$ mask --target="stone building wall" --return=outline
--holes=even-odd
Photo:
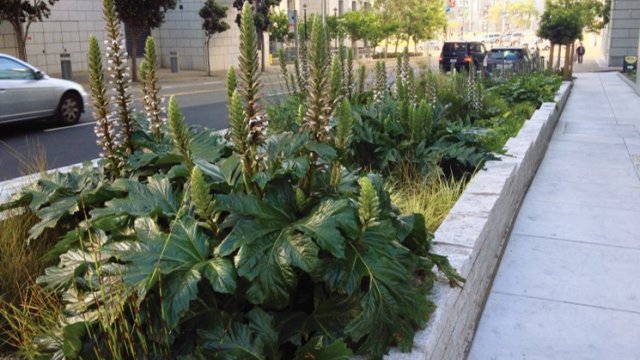
[[[640,0],[614,0],[612,6],[611,21],[609,25],[608,36],[608,45],[604,50],[609,66],[622,68],[624,56],[632,55],[636,55],[638,50],[640,26]]]

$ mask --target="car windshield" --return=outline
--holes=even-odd
[[[460,43],[455,42],[451,43],[445,43],[443,49],[444,53],[451,54],[455,53],[456,54],[465,54],[466,52],[467,47],[467,43]]]
[[[500,50],[493,49],[489,54],[489,59],[494,60],[501,60],[512,61],[523,58],[523,54],[522,51],[514,50],[502,49],[498,49]]]

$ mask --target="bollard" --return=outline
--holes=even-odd
[[[179,72],[179,68],[178,53],[174,51],[170,52],[170,60],[171,72],[173,73],[177,73]]]
[[[61,54],[60,55],[61,68],[62,78],[66,80],[71,80],[72,78],[72,70],[71,55],[65,52]]]

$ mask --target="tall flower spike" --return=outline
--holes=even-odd
[[[357,96],[359,96],[363,94],[365,90],[366,74],[366,68],[364,64],[361,64],[358,70],[357,94]]]
[[[289,82],[289,75],[286,63],[285,54],[284,50],[283,49],[279,49],[278,53],[278,57],[281,74],[282,77],[285,83],[286,88],[288,93],[292,93],[292,87]]]
[[[341,98],[342,90],[342,66],[339,57],[335,54],[332,59],[331,67],[331,71],[330,78],[331,76],[330,92],[332,112],[339,103]]]
[[[145,109],[149,123],[149,130],[153,137],[159,142],[162,137],[162,127],[166,120],[163,115],[163,111],[162,107],[163,101],[159,94],[161,88],[159,84],[157,56],[155,42],[152,37],[148,37],[145,44],[145,58],[140,67],[141,73],[141,87]]]
[[[353,127],[353,119],[351,105],[347,99],[343,99],[340,106],[338,111],[337,118],[335,141],[336,148],[344,152],[348,149],[351,140]]]
[[[107,42],[107,58],[112,79],[110,82],[113,86],[115,97],[114,101],[116,108],[115,115],[118,119],[118,123],[119,137],[121,142],[120,147],[120,152],[124,154],[131,154],[133,150],[132,136],[134,131],[134,126],[132,118],[131,96],[129,93],[129,83],[130,77],[127,70],[127,55],[125,51],[123,35],[120,28],[120,23],[117,17],[113,0],[103,0],[103,11],[106,24]]]
[[[329,82],[329,58],[326,49],[326,30],[321,21],[314,21],[311,35],[312,39],[310,51],[310,75],[308,84],[307,111],[304,123],[304,127],[310,130],[316,141],[323,142],[328,139],[329,121],[328,113],[331,109],[330,105]]]
[[[400,53],[397,55],[396,70],[396,75],[395,79],[396,83],[396,94],[398,94],[401,90],[403,84],[402,83],[402,79],[403,59]]]
[[[245,115],[248,120],[249,134],[249,140],[254,145],[260,143],[266,135],[266,127],[267,123],[266,116],[262,114],[262,107],[260,103],[261,87],[257,46],[257,35],[253,15],[252,7],[249,2],[245,2],[243,6],[240,29],[240,54],[239,58],[240,66],[240,80],[239,92],[245,106]]]
[[[170,130],[171,130],[174,146],[179,153],[183,156],[183,159],[190,170],[192,166],[190,147],[190,139],[187,126],[184,121],[184,117],[173,95],[170,99],[168,109],[168,121]]]
[[[247,136],[247,129],[242,102],[236,89],[232,95],[229,104],[229,114],[230,134],[231,140],[236,151],[240,154],[245,154],[247,150],[247,146],[246,142]]]
[[[212,217],[214,212],[213,201],[213,197],[210,193],[203,174],[199,167],[194,167],[191,173],[190,179],[191,199],[195,208],[196,214],[207,221],[208,223],[212,223]]]
[[[427,94],[427,98],[429,102],[434,107],[437,103],[437,90],[436,77],[430,70],[427,76],[427,90],[426,88]]]
[[[112,172],[113,177],[119,176],[121,160],[118,158],[116,141],[117,137],[114,126],[109,117],[110,110],[110,106],[104,74],[101,53],[97,39],[91,34],[89,41],[89,49],[88,62],[90,83],[90,87],[92,95],[93,113],[96,122],[94,131],[97,137],[97,143],[101,150],[101,157],[107,161],[107,169]]]
[[[347,48],[346,56],[346,60],[345,73],[344,78],[346,79],[345,84],[345,89],[343,95],[344,95],[351,99],[353,95],[354,80],[353,69],[354,63],[353,56],[353,52],[352,48]]]
[[[364,231],[374,222],[378,219],[380,211],[379,208],[379,201],[377,192],[371,181],[368,177],[361,177],[358,181],[360,188],[360,194],[358,200],[358,213],[361,225]]]
[[[378,103],[383,101],[387,86],[387,79],[386,66],[384,61],[378,61],[376,64],[376,79],[374,90],[374,101]]]
[[[230,102],[234,92],[236,92],[238,86],[236,72],[234,68],[230,67],[227,72],[226,80],[227,92],[227,100]]]

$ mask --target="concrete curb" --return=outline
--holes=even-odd
[[[639,87],[631,80],[626,76],[623,74],[619,72],[617,72],[618,77],[621,79],[628,85],[639,95],[640,95],[640,87]]]
[[[5,181],[0,183],[0,205],[10,200],[12,195],[20,191],[24,187],[36,181],[41,177],[41,173],[35,173]],[[60,172],[70,172],[74,168],[81,167],[83,163],[79,163],[59,168],[49,170],[44,173],[49,174],[57,171]],[[98,159],[90,161],[95,165],[97,165]]]
[[[448,256],[450,263],[467,279],[463,289],[451,288],[444,280],[436,284],[430,297],[437,307],[426,328],[415,335],[412,353],[402,353],[394,349],[384,358],[396,360],[419,360],[464,359],[469,349],[504,248],[520,205],[543,158],[552,135],[570,93],[572,83],[564,82],[555,97],[555,103],[544,103],[524,125],[516,137],[510,139],[506,145],[509,156],[503,156],[500,161],[491,161],[486,164],[486,170],[478,173],[470,182],[463,194],[436,233],[434,252]]]

